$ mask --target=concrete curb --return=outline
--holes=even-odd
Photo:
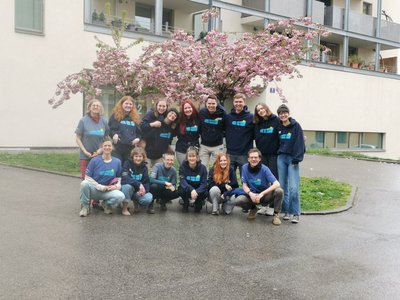
[[[304,211],[300,213],[303,215],[323,215],[339,213],[349,210],[353,205],[355,196],[358,187],[352,186],[352,190],[350,195],[347,201],[346,205],[343,206],[332,210],[316,211]],[[79,176],[62,173],[54,171],[45,170],[32,167],[13,165],[0,162],[0,165],[28,170],[46,173],[51,174],[68,177],[80,179],[80,177]]]

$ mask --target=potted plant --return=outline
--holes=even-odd
[[[363,62],[359,56],[355,54],[351,54],[353,55],[350,55],[348,60],[351,67],[355,68],[359,68],[360,66]]]
[[[92,14],[92,23],[94,23],[99,20],[99,16],[96,10],[97,9],[95,9]]]

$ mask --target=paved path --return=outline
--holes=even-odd
[[[123,217],[118,214],[107,216],[100,211],[85,218],[79,218],[78,179],[9,167],[0,166],[0,231],[0,299],[399,299],[400,293],[400,165],[313,156],[307,156],[301,167],[304,176],[326,176],[351,183],[358,187],[354,207],[344,213],[322,216],[302,216],[299,224],[295,225],[285,222],[279,227],[272,226],[270,217],[260,216],[252,223],[237,209],[232,216],[181,214],[176,203],[171,204],[167,213],[163,214],[157,210],[155,215],[140,213],[132,217]]]

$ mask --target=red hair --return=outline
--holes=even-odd
[[[129,115],[131,119],[134,123],[139,124],[140,122],[140,118],[138,113],[136,107],[134,100],[131,96],[123,96],[117,103],[113,109],[112,113],[114,114],[114,117],[117,121],[121,121],[125,116],[125,112],[123,108],[122,107],[123,103],[127,101],[131,101],[133,105],[132,109],[129,114]]]
[[[186,130],[186,125],[190,120],[194,125],[198,125],[198,111],[191,100],[187,99],[182,102],[180,107],[179,126],[179,130],[182,135],[184,135]],[[184,106],[185,104],[189,104],[192,108],[192,113],[190,117],[188,119],[187,117],[184,113]]]
[[[230,161],[229,155],[226,153],[218,153],[215,160],[214,165],[213,164],[214,170],[213,179],[216,184],[228,183],[229,181]],[[227,163],[227,167],[223,170],[220,165],[220,161],[221,157],[226,157]]]

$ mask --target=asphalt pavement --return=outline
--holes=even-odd
[[[302,176],[324,176],[350,183],[357,188],[352,209],[338,214],[301,216],[299,225],[284,221],[280,227],[271,225],[272,217],[258,216],[255,221],[248,221],[238,207],[231,216],[213,216],[203,212],[199,214],[182,214],[176,201],[169,205],[167,213],[161,213],[157,205],[154,216],[143,212],[124,218],[116,208],[113,215],[104,215],[102,211],[96,211],[86,218],[79,218],[79,179],[0,165],[0,299],[391,299],[400,299],[400,165],[318,156],[307,156],[301,167]]]

